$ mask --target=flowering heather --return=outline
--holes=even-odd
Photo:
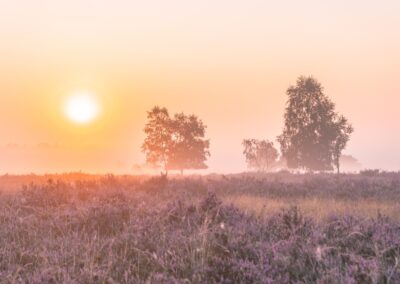
[[[168,181],[157,178],[121,177],[92,177],[75,180],[58,176],[46,182],[37,182],[16,191],[4,190],[0,197],[0,282],[5,283],[400,283],[400,224],[398,219],[376,214],[372,217],[349,214],[330,215],[323,218],[304,213],[300,207],[287,206],[282,209],[260,213],[244,210],[226,200],[246,194],[272,201],[277,198],[300,201],[310,197],[320,200],[330,199],[338,201],[345,200],[387,202],[400,202],[399,178],[397,174],[373,177],[316,175],[310,176],[278,175],[253,175],[174,178]]]

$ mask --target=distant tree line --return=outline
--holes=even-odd
[[[245,157],[248,167],[261,171],[269,171],[275,166],[285,161],[288,168],[293,169],[303,169],[307,171],[332,171],[335,167],[339,174],[342,153],[346,146],[354,129],[345,117],[335,111],[335,105],[325,93],[320,83],[312,77],[300,76],[295,85],[289,87],[286,92],[288,97],[284,115],[284,125],[282,134],[277,137],[280,147],[281,156],[278,161],[279,154],[273,143],[268,140],[245,139],[242,144],[244,148],[243,153]],[[182,174],[185,169],[207,169],[206,160],[210,155],[209,148],[210,142],[205,137],[205,131],[206,127],[197,116],[180,113],[170,117],[167,108],[154,107],[148,114],[148,119],[145,129],[146,137],[141,149],[146,155],[147,163],[161,167],[166,175],[169,170],[179,170]]]

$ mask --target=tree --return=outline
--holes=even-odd
[[[323,92],[323,88],[319,82],[312,77],[308,77],[300,76],[295,86],[289,87],[287,91],[288,99],[284,117],[285,121],[283,132],[278,138],[281,148],[282,154],[286,160],[289,168],[303,168],[312,171],[324,171],[333,169],[333,164],[338,165],[335,160],[345,147],[353,130],[351,126],[345,118],[335,112],[335,105]]]
[[[182,174],[184,169],[205,169],[208,167],[205,163],[209,154],[209,140],[204,139],[206,126],[194,115],[190,115],[188,116],[182,113],[174,115],[172,122],[173,131],[172,135],[173,141],[170,154],[168,167],[172,170],[180,170]]]
[[[146,155],[146,161],[150,164],[163,168],[166,174],[171,170],[180,170],[183,175],[183,169],[204,169],[208,167],[205,163],[209,154],[209,140],[204,139],[206,125],[194,115],[186,115],[182,113],[176,114],[171,118],[166,108],[154,107],[148,114],[148,121],[144,129],[146,136],[145,140],[142,146],[142,150]]]
[[[153,165],[157,165],[164,169],[167,173],[168,165],[168,160],[170,152],[172,145],[172,124],[167,108],[154,107],[147,115],[148,120],[144,130],[146,137],[144,142],[142,146],[142,150],[146,155],[146,163]]]
[[[271,141],[265,140],[245,139],[242,144],[244,147],[243,155],[244,154],[249,168],[255,168],[259,170],[264,172],[270,170],[273,165],[276,161],[278,157],[278,152]]]
[[[349,124],[346,118],[342,116],[341,116],[337,119],[336,126],[336,138],[333,143],[333,158],[337,171],[338,175],[340,172],[340,162],[342,154],[342,152],[345,148],[350,138],[351,133],[354,131],[353,127]]]

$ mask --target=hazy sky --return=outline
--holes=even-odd
[[[375,168],[400,169],[400,113],[398,109],[400,105],[400,1],[336,0],[271,1],[241,0],[188,0],[104,1],[71,0],[67,1],[45,0],[0,0],[0,172],[46,172],[77,170],[96,172],[129,172],[133,164],[143,162],[144,158],[140,151],[147,111],[154,105],[165,106],[172,112],[196,113],[208,126],[207,135],[211,140],[211,158],[208,163],[211,171],[240,171],[245,169],[241,145],[242,138],[264,138],[275,140],[282,128],[287,89],[299,75],[314,75],[325,87],[325,91],[337,105],[337,110],[349,118],[356,130],[345,152],[354,155],[366,167]],[[102,105],[102,115],[91,124],[80,126],[69,121],[62,112],[64,99],[77,90],[87,90],[95,94]]]

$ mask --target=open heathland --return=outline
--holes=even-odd
[[[305,175],[287,173],[191,176],[154,177],[124,176],[96,176],[80,174],[38,176],[0,176],[0,282],[5,283],[400,283],[400,174],[367,172],[362,175],[309,174]]]

